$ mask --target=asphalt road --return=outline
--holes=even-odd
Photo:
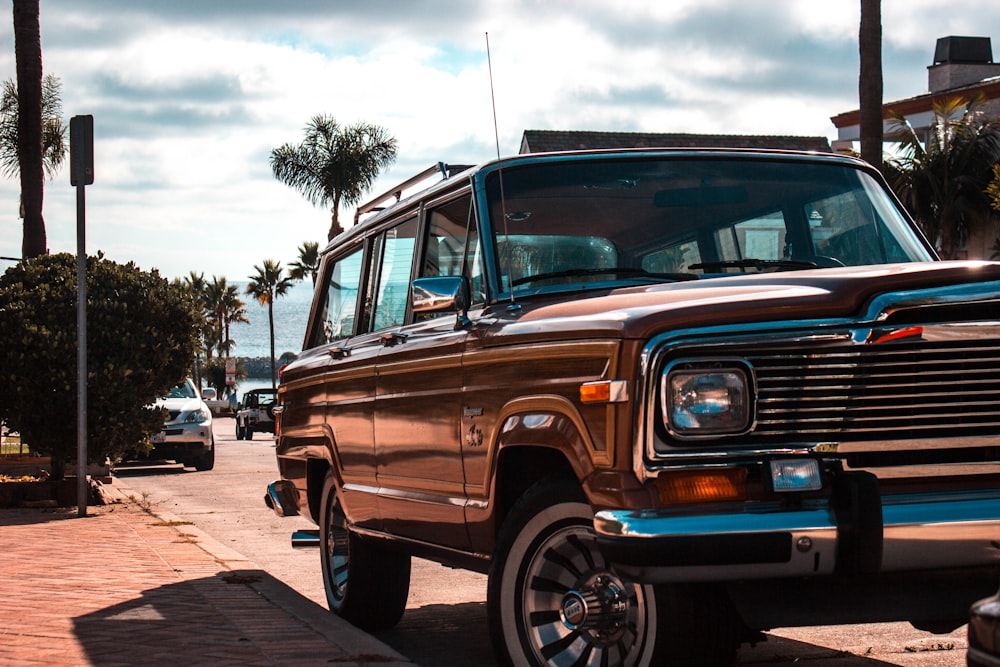
[[[273,439],[267,434],[257,434],[252,441],[235,441],[233,419],[215,419],[216,463],[214,471],[198,472],[175,465],[122,469],[116,473],[141,498],[192,522],[220,542],[236,550],[303,595],[326,607],[317,548],[292,548],[290,537],[295,529],[316,527],[300,517],[279,518],[262,503],[266,484],[277,477]],[[415,558],[406,613],[396,629],[375,635],[422,667],[495,666],[491,655],[485,609],[486,577],[450,568]],[[892,664],[908,667],[965,667],[965,627],[947,635],[935,635],[913,629],[908,623],[781,629],[770,632],[767,641],[753,648],[745,646],[740,653],[740,665],[814,664],[818,667],[875,667]]]

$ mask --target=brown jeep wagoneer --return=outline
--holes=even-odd
[[[503,663],[526,665],[727,664],[741,643],[772,627],[899,620],[942,632],[963,624],[971,602],[996,591],[1000,550],[1000,264],[940,261],[873,169],[849,157],[779,152],[635,150],[518,156],[472,168],[439,166],[443,178],[418,194],[399,198],[417,177],[358,210],[359,222],[325,248],[303,353],[284,370],[279,390],[277,457],[281,479],[270,485],[266,501],[280,514],[303,514],[320,525],[321,563],[330,609],[364,629],[389,628],[405,611],[411,554],[488,573],[488,614],[495,653]]]

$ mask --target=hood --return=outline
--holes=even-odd
[[[155,401],[155,407],[165,409],[172,413],[188,412],[198,410],[204,408],[201,398],[171,398],[160,398]]]
[[[1000,280],[1000,262],[928,262],[742,275],[660,285],[580,293],[571,301],[564,292],[556,299],[522,299],[519,310],[509,311],[504,303],[496,308],[497,321],[486,337],[496,344],[507,343],[510,336],[533,338],[567,338],[616,337],[630,339],[647,339],[663,331],[722,325],[734,325],[780,320],[803,320],[860,317],[873,298],[881,294]]]

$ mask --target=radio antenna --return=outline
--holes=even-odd
[[[485,35],[492,107],[497,159],[497,168],[499,183],[501,211],[503,222],[503,231],[505,243],[504,262],[506,266],[510,292],[510,309],[516,308],[514,295],[510,240],[508,229],[508,218],[506,206],[500,149],[493,79],[488,32]]]

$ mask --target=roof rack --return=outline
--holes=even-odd
[[[358,223],[360,216],[367,213],[380,211],[386,209],[388,200],[395,199],[390,203],[395,203],[401,200],[403,191],[432,176],[436,173],[440,173],[445,180],[454,175],[469,168],[470,165],[450,165],[439,161],[437,164],[429,167],[416,175],[397,185],[357,208],[354,219],[354,224]]]

